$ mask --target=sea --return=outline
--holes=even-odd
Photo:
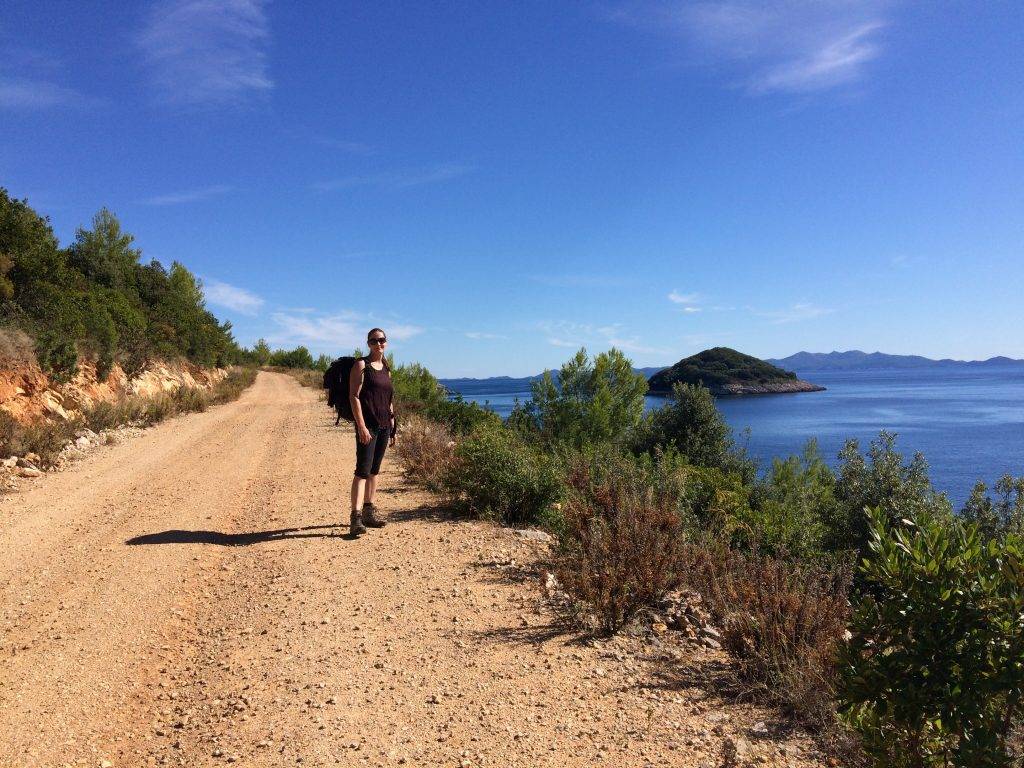
[[[897,449],[908,458],[918,451],[925,455],[934,487],[945,492],[959,509],[979,479],[991,486],[1002,474],[1024,475],[1024,365],[983,367],[904,369],[861,371],[798,371],[799,378],[827,387],[823,392],[718,398],[717,405],[738,440],[766,468],[772,460],[800,453],[810,439],[816,440],[822,457],[835,467],[838,453],[849,438],[857,439],[863,452],[883,429],[897,434]],[[497,379],[477,380],[456,379],[441,382],[467,400],[480,403],[506,418],[516,402],[530,399],[529,379]],[[647,409],[663,407],[665,398],[647,397]]]

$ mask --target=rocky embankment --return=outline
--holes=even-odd
[[[114,402],[127,397],[152,397],[161,393],[170,393],[182,387],[209,389],[225,378],[228,373],[223,369],[206,369],[187,363],[154,362],[132,377],[116,364],[104,378],[98,377],[95,364],[90,361],[81,361],[76,375],[68,382],[54,382],[35,362],[6,365],[0,360],[0,408],[21,423],[29,423],[42,417],[70,419],[103,401]]]
[[[129,376],[116,365],[104,379],[98,379],[94,363],[82,361],[75,377],[67,382],[54,382],[34,363],[0,364],[0,415],[15,429],[30,429],[35,425],[64,421],[70,426],[56,455],[45,463],[39,455],[32,451],[0,458],[0,491],[17,490],[20,480],[38,478],[47,470],[60,470],[99,446],[118,442],[141,431],[140,426],[129,424],[117,426],[97,432],[83,426],[71,432],[70,425],[101,402],[115,403],[130,398],[151,398],[183,388],[210,390],[227,376],[224,369],[204,369],[185,363],[153,363],[134,376]]]
[[[708,388],[715,396],[729,396],[767,394],[777,394],[824,391],[825,387],[801,380],[793,380],[787,379],[778,381],[755,384],[738,382],[721,385],[714,385]]]

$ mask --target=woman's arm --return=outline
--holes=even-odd
[[[371,438],[362,413],[359,395],[361,391],[365,364],[365,360],[357,360],[351,370],[349,384],[349,399],[356,427],[357,437],[361,443],[368,444]]]

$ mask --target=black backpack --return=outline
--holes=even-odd
[[[352,411],[349,396],[349,380],[352,369],[358,358],[347,356],[334,360],[323,376],[323,387],[328,390],[327,405],[335,409],[340,417],[350,421],[354,421],[354,415]]]

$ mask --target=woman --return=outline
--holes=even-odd
[[[356,466],[351,491],[351,506],[350,535],[356,536],[366,533],[367,527],[383,527],[385,523],[374,504],[378,473],[388,444],[394,445],[396,437],[396,425],[393,406],[393,388],[388,364],[384,354],[387,338],[383,329],[375,328],[368,332],[367,341],[370,352],[369,356],[356,360],[350,375],[349,396],[356,427]]]

